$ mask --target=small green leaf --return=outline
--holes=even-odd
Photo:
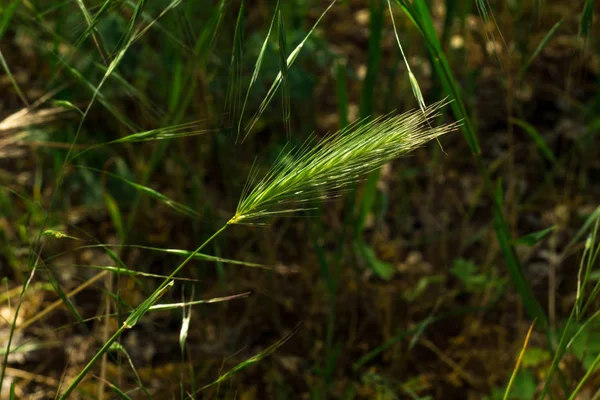
[[[525,245],[529,247],[533,247],[534,246],[550,233],[555,230],[556,226],[553,226],[548,228],[538,231],[530,233],[516,240],[516,243],[519,244]]]
[[[386,262],[379,260],[373,248],[368,245],[364,243],[358,243],[359,249],[361,253],[365,259],[368,263],[373,272],[379,277],[385,280],[391,279],[395,272],[395,270],[392,265]]]
[[[81,114],[82,115],[84,114],[83,111],[76,106],[70,102],[65,100],[52,100],[51,104],[57,107],[63,108],[71,110],[75,110]]]

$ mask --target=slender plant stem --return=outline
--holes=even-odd
[[[198,253],[217,236],[225,230],[230,225],[231,220],[224,225],[210,237],[185,259],[158,287],[150,296],[130,313],[130,316],[123,324],[100,349],[80,372],[59,399],[62,400],[69,398],[68,397],[79,384],[95,363],[112,345],[126,329],[132,328],[136,323],[158,300],[167,287],[172,284],[174,276]]]

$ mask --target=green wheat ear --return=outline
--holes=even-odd
[[[368,121],[360,121],[323,139],[315,144],[312,137],[299,148],[290,150],[284,149],[271,169],[262,180],[249,190],[256,178],[257,170],[253,169],[243,192],[235,214],[228,224],[243,223],[276,214],[285,214],[306,209],[307,202],[328,197],[333,194],[338,194],[348,186],[370,172],[379,168],[384,164],[406,154],[427,142],[457,128],[458,124],[454,123],[431,127],[431,120],[438,115],[445,102],[439,102],[420,110],[415,110],[399,115],[388,115]]]

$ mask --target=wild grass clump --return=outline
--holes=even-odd
[[[297,149],[282,151],[273,167],[259,183],[250,191],[244,190],[235,215],[228,223],[241,223],[275,214],[285,214],[306,209],[302,204],[334,195],[365,175],[379,168],[386,163],[406,154],[433,139],[456,128],[457,124],[442,125],[432,128],[429,121],[438,115],[444,103],[437,103],[423,110],[412,111],[399,115],[388,115],[368,121],[360,121],[323,139],[311,148],[313,140],[309,139],[304,145]],[[257,171],[252,172],[247,187],[251,186]]]

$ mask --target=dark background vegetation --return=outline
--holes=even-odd
[[[194,260],[178,276],[183,277],[160,300],[164,303],[217,298],[250,292],[242,298],[147,314],[88,374],[73,398],[189,398],[289,399],[295,398],[501,399],[534,316],[530,311],[535,299],[547,321],[537,320],[510,394],[527,400],[539,394],[553,358],[546,338],[561,332],[574,304],[585,234],[578,235],[600,200],[600,157],[597,134],[600,127],[599,46],[591,1],[430,1],[426,2],[482,151],[475,156],[459,130],[383,168],[378,179],[364,180],[349,192],[292,217],[267,219],[265,225],[233,226],[204,249],[207,254],[269,268]],[[148,296],[162,280],[145,274],[168,275],[183,259],[155,249],[193,250],[232,216],[252,165],[264,173],[286,144],[299,145],[313,132],[319,138],[361,117],[418,108],[404,61],[396,44],[387,2],[373,0],[338,0],[310,36],[288,74],[289,98],[281,88],[243,143],[236,139],[236,114],[225,98],[246,91],[276,6],[274,1],[246,1],[242,37],[234,38],[240,1],[184,1],[160,18],[128,51],[101,88],[77,135],[79,122],[110,62],[125,45],[137,7],[145,6],[132,29],[144,29],[170,2],[85,1],[88,13],[99,18],[91,35],[77,1],[3,1],[0,5],[0,49],[4,66],[0,78],[0,340],[5,356],[10,332],[14,351],[6,360],[2,396],[8,396],[12,384],[16,398],[50,398],[73,379],[135,306]],[[565,398],[587,371],[592,373],[576,398],[597,399],[600,375],[589,369],[600,350],[600,326],[593,319],[560,362],[560,383],[553,382],[554,398]],[[428,104],[452,96],[439,78],[424,38],[397,4],[392,2],[398,34],[409,64]],[[305,37],[329,3],[311,0],[285,0],[281,5],[288,55]],[[260,75],[249,96],[243,123],[255,112],[280,69],[281,45],[276,23],[262,60]],[[95,147],[64,165],[70,146],[76,152],[132,134],[189,122],[206,133],[181,138]],[[294,334],[267,357],[203,391],[198,390],[285,337]],[[509,247],[518,261],[510,260],[498,239],[501,226],[493,206],[500,207],[511,236]],[[148,188],[188,207],[199,215],[177,211],[164,199],[148,193]],[[136,275],[119,275],[107,269],[117,258]],[[366,196],[370,202],[363,225],[353,218]],[[179,346],[182,322],[192,312],[184,350]],[[289,139],[282,115],[288,100],[291,106]],[[527,281],[527,288],[515,286],[511,266]],[[238,46],[242,51],[238,70],[230,61]],[[458,119],[448,106],[439,122]]]

